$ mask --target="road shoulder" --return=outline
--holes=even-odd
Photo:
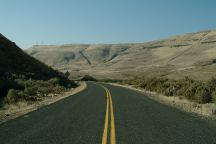
[[[42,107],[56,102],[69,96],[75,95],[76,94],[86,89],[87,87],[87,86],[86,82],[80,82],[78,87],[77,88],[73,88],[66,92],[59,94],[55,96],[47,97],[43,97],[45,98],[41,101],[33,102],[35,103],[31,104],[30,105],[25,102],[20,102],[15,105],[10,105],[3,109],[0,109],[0,124],[5,122],[11,119],[13,119],[26,114],[30,112],[34,111]]]
[[[161,94],[154,92],[149,91],[139,88],[135,88],[134,86],[130,85],[123,85],[115,83],[108,83],[115,86],[117,86],[122,87],[137,91],[137,92],[141,92],[144,95],[150,98],[151,99],[163,104],[170,106],[171,106],[185,112],[191,113],[201,117],[206,118],[216,119],[216,105],[212,103],[204,104],[200,104],[193,102],[190,101],[184,98],[176,96],[175,97],[171,97],[165,96]]]

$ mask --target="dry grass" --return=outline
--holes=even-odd
[[[207,53],[208,57],[213,59],[216,58],[215,55],[216,57],[216,49],[212,49],[214,48],[210,49],[209,49],[205,51]]]
[[[82,75],[91,75],[99,79],[107,78],[120,79],[130,78],[138,75],[141,76],[147,75],[160,76],[178,79],[189,76],[195,79],[206,80],[216,75],[214,71],[216,64],[209,64],[209,62],[216,57],[215,49],[216,43],[216,30],[208,31],[173,37],[163,40],[137,44],[115,44],[81,45],[75,45],[37,46],[27,50],[29,54],[51,66],[62,71],[70,71],[74,77]]]

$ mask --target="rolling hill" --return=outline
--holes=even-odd
[[[150,77],[154,76],[161,77],[165,77],[177,79],[187,76],[189,76],[195,79],[200,79],[205,80],[210,78],[216,76],[216,30],[209,30],[200,32],[186,34],[172,37],[162,40],[143,43],[119,44],[79,44],[57,45],[36,45],[26,50],[27,53],[39,60],[56,69],[63,71],[63,72],[68,71],[72,73],[74,78],[87,74],[89,74],[100,79],[127,79],[139,76],[145,76]]]

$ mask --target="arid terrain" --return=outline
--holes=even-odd
[[[171,37],[167,39],[143,43],[129,44],[78,44],[56,45],[37,45],[26,50],[26,52],[41,61],[63,72],[68,71],[72,74],[72,78],[76,78],[83,75],[88,74],[100,79],[128,79],[141,76],[152,77],[152,76],[173,78],[178,79],[188,76],[194,79],[205,80],[216,76],[215,70],[216,66],[216,30],[210,30],[201,32],[193,33]]]
[[[0,6],[1,29],[0,34],[0,144],[216,144],[216,7],[216,0],[195,1],[181,0],[177,1],[117,0],[77,0],[40,0],[16,1],[3,0]]]
[[[31,103],[42,99],[50,94],[55,94],[63,92],[73,88],[77,87],[77,84],[73,81],[69,80],[66,75],[55,70],[54,70],[41,62],[30,56],[17,46],[15,42],[13,42],[1,34],[0,35],[0,109],[7,105],[15,104],[22,101],[22,102]]]

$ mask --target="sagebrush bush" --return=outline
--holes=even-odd
[[[30,78],[25,77],[27,76],[13,74],[9,74],[4,77],[0,75],[0,99],[3,104],[0,105],[1,107],[2,105],[7,103],[8,104],[16,103],[16,102],[24,100],[29,101],[34,101],[40,99],[42,99],[40,98],[48,95],[48,94],[53,93],[58,94],[67,90],[67,88],[75,87],[77,85],[73,82],[66,78],[54,77],[48,80],[38,80]]]
[[[43,96],[43,97],[47,95],[52,92],[53,92],[53,88],[51,87],[39,87],[37,93],[38,96]]]
[[[195,96],[195,100],[199,103],[208,103],[212,101],[212,98],[211,93],[209,89],[209,87],[204,84],[200,85],[199,85],[196,90]]]
[[[190,83],[192,84],[183,85],[185,86],[181,88],[181,91],[183,95],[184,96],[189,99],[191,100],[195,100],[195,95],[197,87],[197,84],[195,83]]]
[[[12,89],[10,89],[7,94],[7,95],[4,100],[4,103],[11,104],[16,103],[17,102],[19,97],[18,96],[18,92],[16,90]]]
[[[184,77],[186,78],[180,80],[176,80],[164,78],[138,78],[133,80],[127,81],[123,81],[122,83],[130,84],[135,86],[136,87],[144,88],[144,89],[161,93],[167,96],[183,96],[190,100],[195,101],[199,103],[208,103],[214,101],[216,104],[216,79],[214,78],[206,82],[198,81],[196,81],[188,77]]]
[[[212,91],[212,92],[216,90],[216,78],[214,78],[210,79],[207,83],[208,87],[209,87],[210,91]]]
[[[3,77],[0,77],[0,92],[2,96],[7,95],[8,91],[11,89],[22,89],[22,87],[15,81],[11,79]]]
[[[211,95],[212,95],[212,100],[216,105],[216,90],[214,90]]]
[[[37,95],[38,87],[36,86],[30,86],[32,87],[28,86],[30,87],[26,87],[24,91],[25,95],[34,96],[32,95]]]
[[[174,96],[174,87],[169,87],[165,89],[163,93],[164,95],[169,96]]]

